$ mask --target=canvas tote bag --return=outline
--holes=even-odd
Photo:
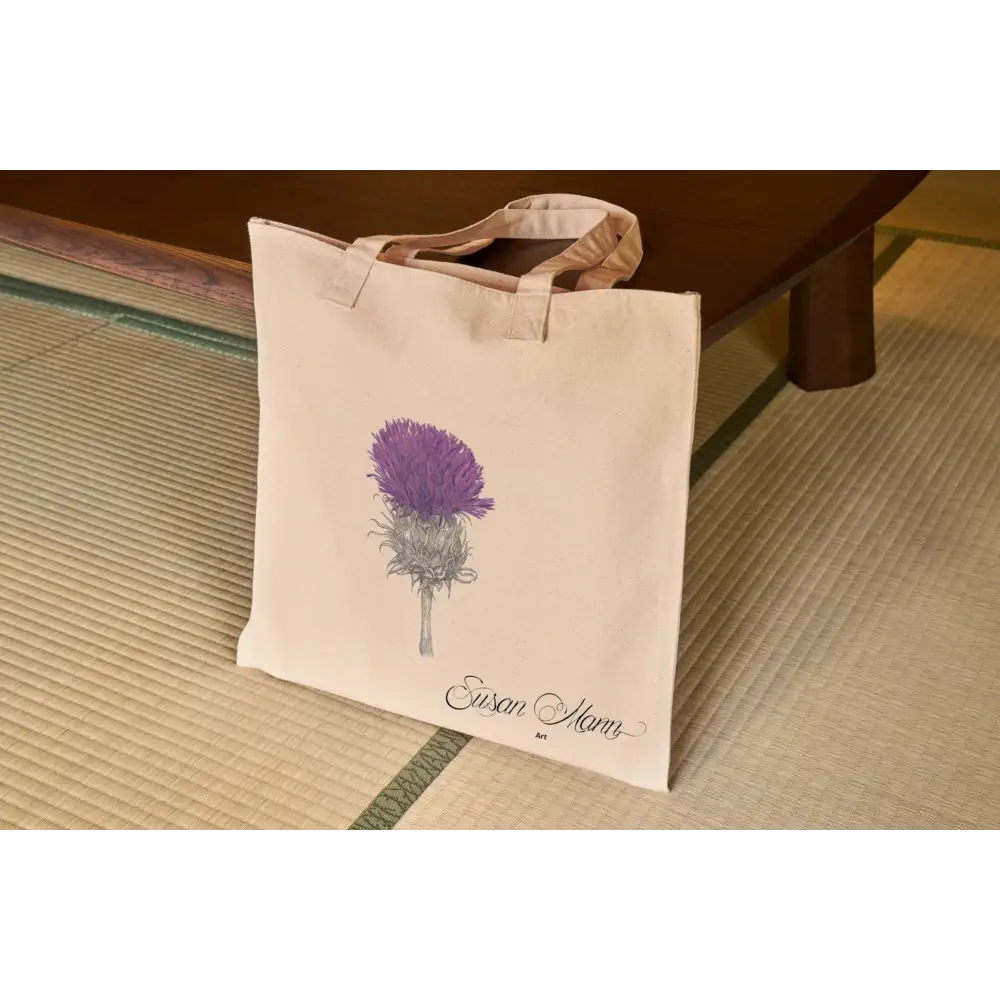
[[[377,236],[346,243],[257,218],[250,225],[258,346],[260,418],[255,557],[251,614],[238,645],[238,665],[660,791],[667,787],[699,341],[699,296],[612,288],[632,275],[642,256],[637,218],[615,205],[572,195],[539,195],[514,202],[467,229],[434,236]],[[573,240],[569,248],[516,278],[470,266],[460,258],[497,238]],[[580,273],[572,291],[552,284],[557,274]]]

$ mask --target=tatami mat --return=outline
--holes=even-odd
[[[400,828],[802,828],[996,828],[1000,820],[1000,252],[918,241],[877,287],[879,373],[871,382],[848,390],[809,394],[788,386],[700,481],[692,493],[675,723],[675,771],[669,796],[641,790],[475,739],[464,748],[404,816]]]
[[[819,395],[787,388],[702,477],[692,495],[672,794],[646,792],[480,741],[446,746],[433,728],[234,668],[234,646],[249,604],[256,425],[255,369],[252,362],[36,303],[0,297],[0,827],[349,826],[382,791],[428,786],[399,827],[995,826],[1000,818],[996,772],[1000,759],[1000,504],[996,504],[1000,370],[1000,253],[922,242],[908,250],[878,288],[880,374],[864,387]],[[703,354],[696,443],[706,442],[778,363],[784,351],[784,304],[780,304]],[[58,261],[60,273],[6,270],[22,278],[223,329],[211,306],[164,292],[152,299],[122,297],[155,289],[104,289],[105,275]]]
[[[99,325],[99,321],[86,319],[33,302],[0,298],[0,372],[4,372],[35,357],[68,343]]]
[[[256,421],[254,364],[16,300],[0,299],[0,687],[0,824],[26,827],[309,827],[346,827],[426,741],[434,728],[234,668],[235,642],[248,612],[252,555]]]

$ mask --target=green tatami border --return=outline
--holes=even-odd
[[[66,291],[26,280],[0,274],[0,294],[105,321],[137,331],[161,336],[204,349],[249,360],[256,359],[256,344],[252,339],[140,309],[73,292]]]

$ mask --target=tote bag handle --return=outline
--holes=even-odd
[[[546,212],[553,210],[576,209],[597,209],[607,212],[606,226],[613,236],[610,252],[597,262],[590,253],[594,245],[579,241],[558,255],[536,266],[530,273],[561,273],[567,270],[580,270],[582,274],[576,286],[579,290],[610,287],[619,281],[631,279],[642,259],[642,247],[638,220],[634,214],[614,204],[581,196],[557,194],[531,196],[511,203],[506,208]]]
[[[340,267],[325,290],[325,297],[350,309],[354,305],[378,256],[389,246],[400,246],[405,256],[412,256],[421,250],[444,250],[453,255],[464,255],[489,244],[494,238],[553,239],[574,239],[572,246],[544,261],[519,278],[509,337],[516,339],[542,339],[554,277],[566,271],[582,271],[577,289],[603,289],[632,276],[643,256],[637,218],[632,213],[610,203],[575,195],[547,194],[516,200],[475,224],[447,233],[430,235],[378,236],[359,238],[343,252]]]
[[[531,210],[537,212],[567,209],[598,209],[608,213],[603,223],[610,228],[616,238],[607,256],[594,255],[591,251],[599,246],[603,249],[606,244],[580,240],[560,254],[533,268],[530,273],[561,273],[568,270],[579,270],[583,272],[576,286],[579,289],[609,287],[618,281],[631,278],[642,258],[642,244],[637,219],[633,214],[613,204],[584,196],[552,194],[532,196],[510,202],[505,208],[479,223],[451,233],[424,237],[392,237],[392,243],[399,245],[402,258],[415,257],[422,249],[433,249],[424,242],[441,240],[433,248],[446,249],[449,256],[463,256],[483,248],[493,242],[493,236],[472,240],[463,244],[451,245],[450,240],[459,239],[500,216],[507,210]]]

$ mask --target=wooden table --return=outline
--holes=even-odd
[[[808,172],[535,171],[159,172],[11,172],[0,173],[0,239],[205,298],[252,310],[246,221],[253,215],[270,218],[347,240],[378,233],[442,232],[473,222],[513,199],[536,193],[567,191],[596,197],[628,207],[639,216],[645,250],[644,260],[630,287],[701,294],[705,346],[732,330],[769,301],[791,289],[789,376],[804,389],[825,389],[857,384],[875,371],[872,301],[873,225],[922,181],[926,171]],[[499,246],[481,252],[484,265],[504,253]]]

